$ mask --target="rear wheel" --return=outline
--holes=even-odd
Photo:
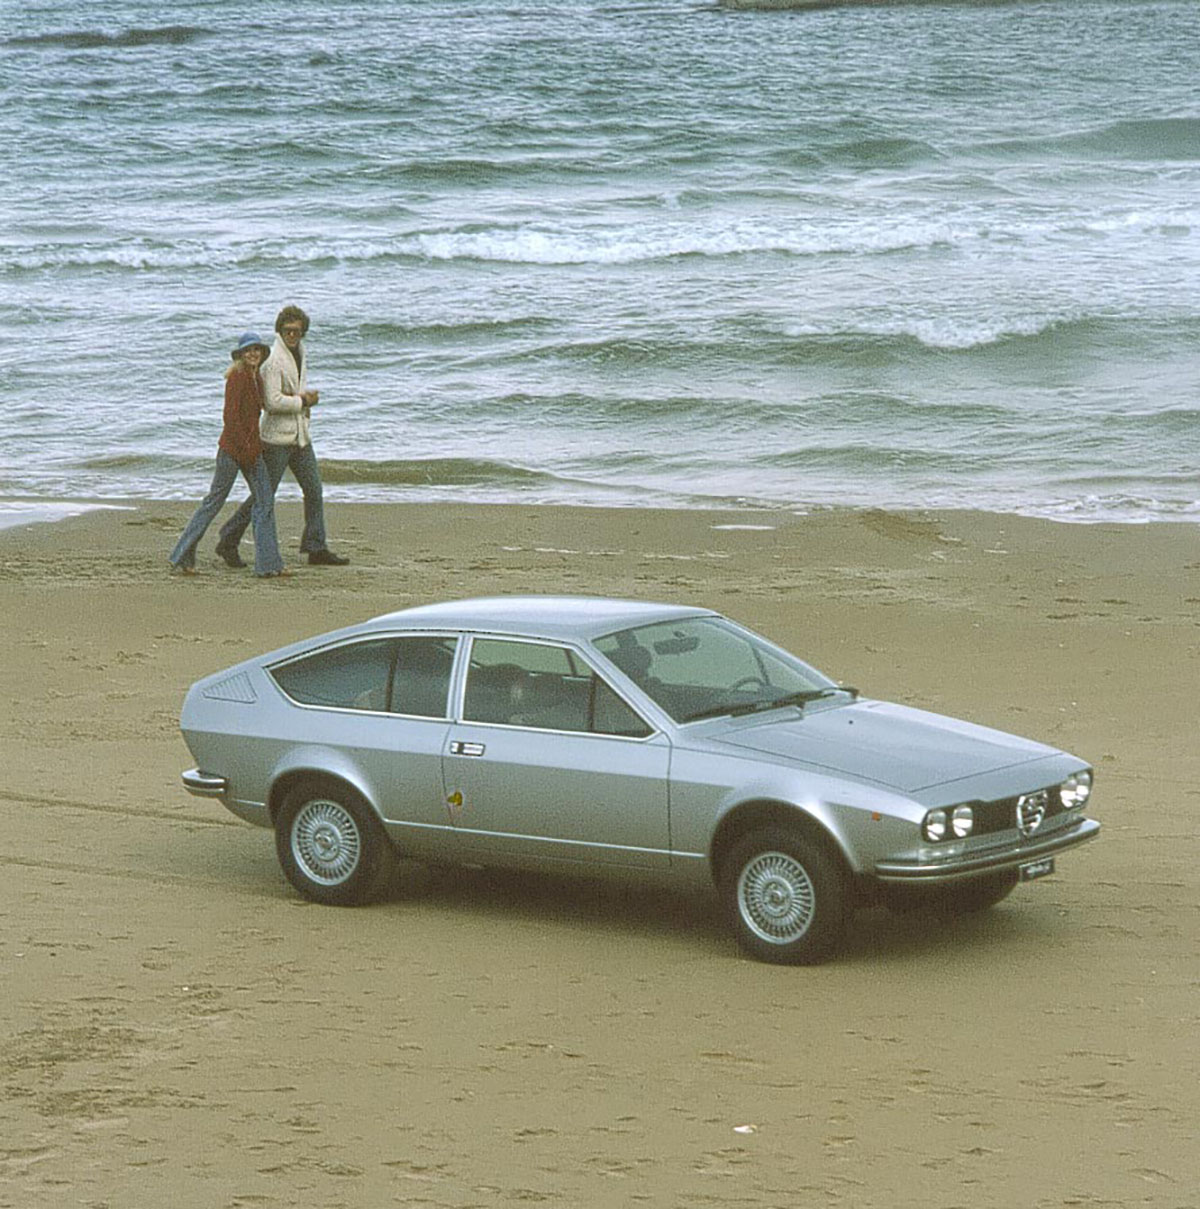
[[[378,896],[395,867],[395,852],[377,815],[355,794],[346,787],[321,781],[305,781],[289,789],[276,819],[275,830],[277,856],[288,880],[304,897],[326,905],[361,905]]]
[[[721,897],[736,938],[745,951],[760,960],[782,964],[814,964],[831,956],[841,943],[849,916],[849,897],[845,878],[834,859],[797,829],[779,825],[750,833],[734,843],[723,863],[719,885]]]

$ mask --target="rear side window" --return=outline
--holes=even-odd
[[[319,706],[371,710],[385,710],[394,656],[395,639],[384,639],[342,645],[272,669],[271,674],[286,694],[298,703]]]
[[[271,669],[272,676],[288,696],[301,704],[376,712],[391,712],[426,717],[445,718],[455,641],[447,637],[415,636],[411,638],[378,639],[342,645]]]
[[[395,665],[392,686],[392,695],[387,708],[394,713],[426,717],[443,718],[447,716],[447,705],[457,640],[447,637],[416,636],[397,640]]]

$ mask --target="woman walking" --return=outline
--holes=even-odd
[[[250,488],[255,550],[255,574],[261,578],[287,576],[278,547],[273,504],[273,487],[263,456],[258,420],[263,406],[263,387],[258,369],[270,351],[255,332],[245,332],[232,352],[233,365],[226,371],[224,423],[219,441],[215,470],[210,490],[185,528],[169,559],[175,573],[195,575],[196,548],[228,497],[240,469]]]

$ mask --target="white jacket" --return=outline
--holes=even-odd
[[[264,410],[260,425],[261,439],[269,444],[306,446],[310,444],[310,410],[302,401],[301,394],[307,390],[307,376],[308,358],[306,350],[300,344],[302,369],[298,372],[295,359],[281,337],[277,334],[270,354],[259,370],[264,388]]]

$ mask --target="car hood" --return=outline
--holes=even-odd
[[[874,701],[862,701],[848,706],[809,710],[805,714],[746,724],[746,720],[734,720],[729,731],[716,737],[720,743],[783,758],[873,782],[909,793],[1056,755],[1057,749],[1003,732],[900,705]]]

